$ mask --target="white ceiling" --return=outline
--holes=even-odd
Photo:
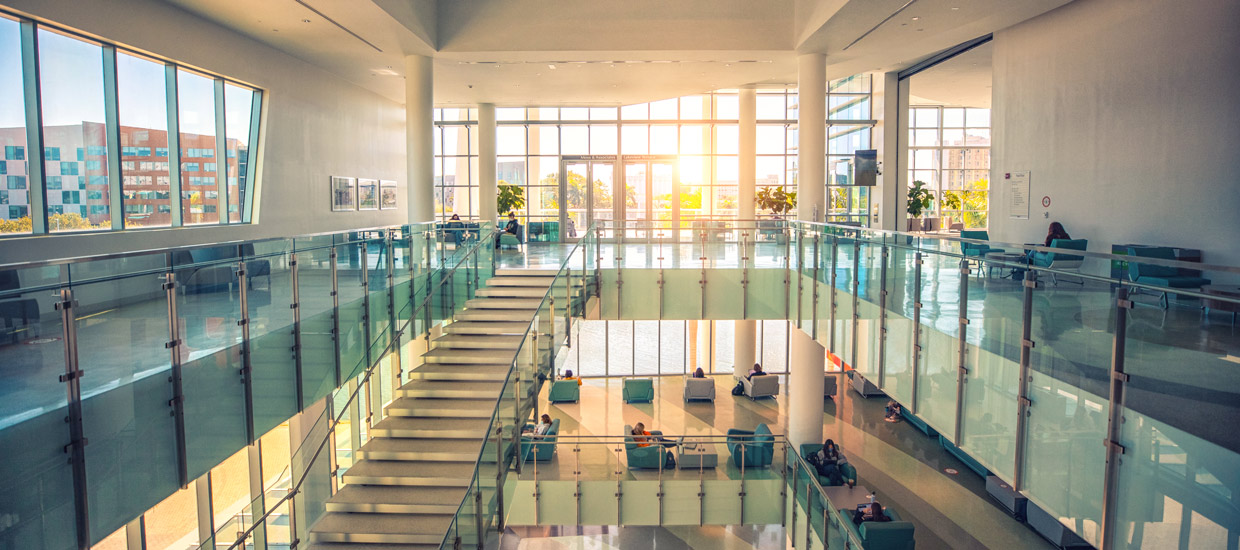
[[[932,67],[909,78],[910,104],[958,106],[990,108],[992,93],[992,61],[993,41],[984,44]]]
[[[551,2],[532,0],[165,0],[328,70],[395,101],[403,102],[403,59],[408,53],[434,56],[436,104],[559,105],[609,105],[633,103],[746,85],[796,83],[796,52],[827,52],[828,79],[867,71],[901,69],[930,54],[1035,16],[1071,0],[915,0],[912,5],[849,48],[844,48],[902,6],[907,0],[652,0]]]

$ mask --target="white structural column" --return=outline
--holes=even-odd
[[[823,421],[824,380],[826,361],[826,349],[803,331],[794,327],[790,327],[790,358],[789,417],[788,438],[795,448],[802,444],[811,443],[822,443]]]
[[[798,101],[799,107],[798,128],[799,132],[798,155],[798,181],[797,185],[798,201],[798,221],[825,221],[825,213],[826,100],[825,54],[803,54],[798,57]]]
[[[739,124],[738,131],[739,135],[738,184],[738,220],[754,220],[756,215],[756,92],[753,87],[739,89]]]
[[[881,144],[880,159],[882,163],[878,184],[881,191],[879,229],[902,231],[908,229],[905,221],[907,209],[908,168],[906,164],[908,145],[908,119],[909,92],[907,84],[900,81],[895,71],[884,74],[880,100],[876,96],[875,101],[882,107],[875,135],[877,142]]]
[[[481,221],[497,221],[499,216],[497,208],[496,139],[496,129],[495,108],[493,104],[478,104],[478,121],[477,130],[478,134],[479,190],[479,216]]]
[[[739,94],[739,135],[738,216],[739,220],[756,220],[756,90],[752,87],[741,88]],[[757,322],[753,320],[735,320],[734,361],[736,370],[749,369],[756,361],[756,346]],[[755,241],[756,229],[743,230],[749,234],[749,242]]]
[[[758,362],[756,354],[757,326],[757,320],[736,320],[734,332],[734,369],[739,372],[747,372],[754,364]],[[770,366],[764,364],[764,368]]]
[[[411,54],[405,58],[406,89],[405,98],[407,141],[407,201],[409,221],[413,223],[433,221],[434,213],[433,84],[433,58]]]
[[[803,54],[798,57],[799,118],[798,171],[798,219],[804,221],[821,221],[825,219],[826,93],[825,60],[824,54]],[[822,441],[824,379],[826,350],[800,329],[790,327],[789,423],[788,436],[794,446]]]

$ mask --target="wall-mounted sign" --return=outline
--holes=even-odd
[[[1007,209],[1009,217],[1013,219],[1028,219],[1030,204],[1029,196],[1030,184],[1030,172],[1026,171],[1005,173],[1004,178],[1005,190],[1007,201]]]
[[[1051,200],[1049,196],[1044,196],[1042,199],[1042,206],[1048,208],[1051,204]]]
[[[355,178],[332,176],[330,180],[331,204],[331,208],[333,212],[347,211],[353,211],[357,209],[357,189],[356,185],[357,181]]]

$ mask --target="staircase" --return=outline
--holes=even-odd
[[[500,269],[445,329],[424,357],[424,363],[410,372],[411,381],[398,389],[393,402],[386,407],[387,417],[371,427],[371,439],[357,452],[357,461],[344,475],[345,485],[326,503],[326,511],[311,529],[311,550],[437,550],[470,486],[475,464],[487,438],[486,432],[509,369],[542,299],[555,279],[556,270]]]

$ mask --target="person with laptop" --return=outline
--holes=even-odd
[[[870,503],[858,505],[852,520],[855,525],[860,525],[864,522],[870,521],[875,522],[890,522],[891,518],[884,513],[881,504],[876,501]]]

